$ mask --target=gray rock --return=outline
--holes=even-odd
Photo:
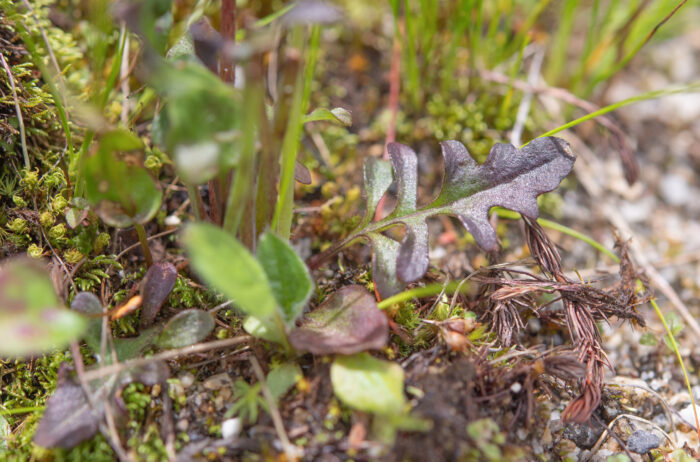
[[[574,442],[576,446],[582,449],[591,449],[594,445],[604,430],[604,428],[599,425],[593,426],[585,424],[580,425],[578,424],[569,424],[564,430],[562,436]]]
[[[646,454],[651,450],[659,447],[661,440],[656,434],[648,431],[636,430],[628,437],[627,446],[630,451],[640,454]]]

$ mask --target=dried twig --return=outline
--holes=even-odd
[[[298,460],[302,455],[299,448],[291,444],[285,430],[281,415],[274,398],[267,385],[263,371],[257,359],[254,355],[249,355],[249,360],[256,376],[261,385],[262,392],[268,404],[270,413],[275,429],[283,447],[287,459],[289,462]]]
[[[127,369],[145,365],[153,362],[171,360],[179,357],[220,348],[224,348],[251,341],[253,337],[246,335],[242,335],[236,337],[204,343],[201,343],[177,349],[170,350],[145,358],[139,358],[94,369],[86,372],[85,376],[88,381],[114,374]]]
[[[516,120],[510,135],[510,142],[515,146],[520,146],[523,129],[529,112],[534,92],[526,90],[520,102],[516,116]],[[528,74],[528,83],[533,89],[540,75],[540,71],[544,56],[544,49],[539,49],[534,55]]]

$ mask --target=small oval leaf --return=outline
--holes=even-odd
[[[386,345],[388,338],[388,321],[386,315],[378,309],[373,297],[362,286],[354,285],[341,288],[330,296],[319,308],[306,315],[300,326],[292,331],[289,336],[291,344],[297,349],[319,355],[336,353],[345,354],[351,354],[370,349],[379,349]]]
[[[190,309],[179,313],[170,320],[165,326],[155,343],[159,348],[178,348],[188,346],[196,343],[207,337],[211,333],[215,326],[213,318],[208,312],[202,310]]]
[[[293,326],[297,318],[302,314],[314,287],[311,277],[306,266],[290,245],[272,233],[268,232],[261,237],[258,245],[257,256],[264,270],[273,293],[282,311],[284,319],[288,326]]]
[[[266,273],[261,265],[242,244],[228,233],[220,228],[210,224],[202,223],[198,223],[187,226],[182,234],[182,242],[189,256],[191,265],[195,272],[209,285],[234,301],[238,307],[248,314],[263,318],[273,315],[277,309],[277,304],[267,279]]]
[[[345,404],[357,410],[385,415],[399,415],[405,413],[405,399],[403,391],[404,374],[401,366],[395,363],[376,359],[365,352],[350,356],[338,356],[331,367],[331,379],[335,395]]]
[[[140,321],[141,327],[151,326],[162,306],[172,291],[177,281],[177,270],[171,263],[165,262],[160,262],[152,265],[147,272],[141,284],[140,291],[142,298],[141,317]]]

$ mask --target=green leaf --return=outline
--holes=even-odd
[[[0,271],[0,356],[11,357],[19,357],[35,354],[40,354],[58,348],[64,348],[70,341],[79,339],[87,326],[87,322],[82,316],[63,307],[55,293],[50,279],[44,267],[37,262],[21,259],[5,260]]]
[[[151,177],[147,170],[139,166],[130,164],[117,158],[117,152],[133,151],[143,148],[141,141],[132,134],[123,130],[116,130],[106,134],[101,138],[98,152],[86,160],[84,169],[86,186],[85,197],[95,208],[97,213],[106,224],[117,227],[127,227],[137,224],[142,224],[153,218],[159,209],[162,201],[162,192]]]
[[[268,374],[266,380],[269,390],[277,402],[283,396],[304,376],[299,365],[293,362],[287,362],[289,363],[284,363],[272,369]]]
[[[319,121],[329,121],[347,127],[352,125],[352,115],[347,109],[341,108],[335,108],[331,110],[323,108],[317,108],[311,113],[307,115],[303,118],[303,123]]]
[[[169,320],[158,337],[155,343],[158,347],[166,349],[171,348],[180,348],[194,344],[204,339],[211,333],[215,326],[212,315],[206,311],[195,309],[189,309],[181,312]]]
[[[657,337],[651,332],[644,332],[640,338],[640,344],[648,346],[656,346],[658,343]]]
[[[205,223],[196,223],[186,227],[182,234],[182,242],[189,257],[191,266],[204,282],[234,301],[241,310],[258,318],[264,318],[276,314],[277,304],[263,267],[243,245],[228,233],[213,225]]]
[[[275,315],[264,318],[260,318],[251,315],[246,317],[243,323],[243,328],[252,336],[283,345],[283,346],[287,347],[288,343],[285,329],[280,316],[276,313]]]
[[[302,314],[313,291],[314,286],[310,275],[306,266],[289,244],[272,233],[267,232],[260,239],[257,251],[257,256],[267,276],[268,281],[275,297],[282,311],[284,319],[288,327],[292,327],[297,318]]]
[[[377,359],[366,353],[361,353],[351,356],[338,356],[331,367],[331,379],[335,395],[345,404],[357,410],[379,414],[392,415],[400,414],[405,412],[405,399],[403,391],[404,376],[403,369],[398,364]]]

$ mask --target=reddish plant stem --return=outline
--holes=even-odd
[[[390,112],[390,119],[387,131],[383,159],[388,160],[389,156],[387,147],[389,143],[394,142],[396,137],[396,123],[399,105],[400,83],[401,45],[401,39],[404,35],[404,26],[403,21],[399,19],[393,41],[392,57],[389,78],[390,88],[388,105]],[[382,197],[377,206],[375,214],[375,220],[380,220],[383,216],[383,208],[386,197]]]
[[[221,0],[221,15],[220,32],[223,39],[227,42],[234,42],[236,34],[236,0]],[[221,79],[225,82],[235,83],[235,61],[229,56],[221,56],[220,60],[219,73]]]

